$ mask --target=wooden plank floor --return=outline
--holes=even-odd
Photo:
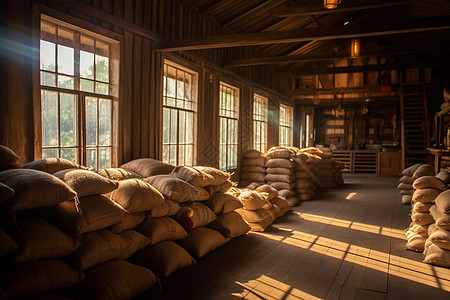
[[[252,233],[232,240],[223,247],[198,260],[196,265],[176,272],[162,281],[163,299],[350,299],[450,299],[450,269],[433,266],[422,263],[422,254],[405,250],[404,230],[410,222],[410,207],[400,204],[401,199],[396,188],[398,177],[381,177],[369,174],[346,174],[344,187],[319,191],[313,200],[302,203],[293,209],[293,213],[280,218],[264,233]]]

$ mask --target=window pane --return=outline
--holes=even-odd
[[[43,149],[42,152],[42,158],[55,158],[59,157],[58,153],[58,149]]]
[[[86,165],[87,167],[91,167],[95,169],[97,169],[97,153],[96,148],[87,148],[86,151]]]
[[[41,85],[50,86],[56,87],[56,75],[50,73],[44,72],[41,71]]]
[[[186,143],[189,144],[193,144],[194,142],[194,114],[193,112],[190,112],[186,113]]]
[[[111,145],[111,101],[106,99],[100,99],[99,106],[99,145],[102,145],[107,146]]]
[[[166,73],[167,79],[167,96],[174,97],[176,96],[175,89],[176,91],[176,80],[175,82],[176,74],[176,69],[170,66],[168,66],[167,71],[167,75]]]
[[[169,145],[163,145],[163,161],[165,162],[169,162]]]
[[[186,145],[186,151],[185,164],[188,165],[193,165],[193,161],[194,153],[193,154],[194,149],[193,145]]]
[[[94,81],[82,79],[80,79],[80,90],[83,91],[90,92],[94,93]]]
[[[163,144],[165,144],[169,143],[170,127],[170,109],[164,108],[163,111]],[[164,161],[166,161],[165,159]]]
[[[67,159],[67,160],[71,161],[75,161],[75,149],[73,148],[61,148],[61,158]]]
[[[177,165],[177,146],[175,145],[171,145],[170,148],[170,158],[169,163],[173,165]]]
[[[55,44],[47,41],[41,40],[40,43],[40,69],[55,72],[56,70],[56,62],[55,64],[56,55]]]
[[[97,98],[90,97],[86,97],[86,144],[89,145],[97,145]]]
[[[97,55],[95,55],[95,60],[96,66],[95,71],[96,69],[96,80],[102,81],[105,82],[109,82],[109,61],[108,57]]]
[[[42,121],[42,146],[59,146],[58,135],[59,128],[58,123],[58,93],[56,92],[41,90],[41,99]]]
[[[74,146],[76,141],[75,137],[76,127],[75,113],[76,103],[76,99],[75,95],[68,94],[64,93],[60,93],[60,142],[61,146]]]
[[[109,148],[100,148],[99,151],[99,164],[98,169],[108,168],[111,167],[111,149]]]
[[[82,78],[93,79],[94,79],[94,54],[83,51],[80,51],[80,75]]]
[[[178,165],[185,165],[185,159],[184,161],[185,155],[185,147],[184,145],[180,145],[179,147],[178,158]]]
[[[99,94],[108,95],[109,93],[109,84],[107,84],[103,83],[97,82],[95,84],[95,92]]]
[[[186,137],[186,116],[186,112],[184,111],[180,111],[179,114],[179,139],[178,143],[182,144],[185,143]]]
[[[74,75],[74,50],[73,48],[65,47],[67,46],[58,45],[58,73],[61,73],[69,75]]]
[[[170,127],[171,125],[170,136],[170,143],[172,144],[176,144],[177,142],[177,110],[171,110],[171,122]]]
[[[58,75],[58,87],[68,89],[74,89],[74,79],[70,77],[66,76]]]

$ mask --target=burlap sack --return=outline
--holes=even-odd
[[[241,169],[241,173],[266,173],[266,168],[263,166],[252,166],[244,165]]]
[[[309,180],[302,178],[300,178],[295,180],[295,189],[304,189],[308,188],[311,184]]]
[[[126,261],[120,259],[110,261],[87,271],[85,280],[81,286],[79,295],[79,299],[93,300],[120,299],[131,299],[150,289],[155,285],[159,285],[159,279],[149,269],[134,265]]]
[[[195,169],[194,167],[186,166],[177,166],[172,170],[171,175],[173,175],[191,184],[196,187],[202,187],[210,185],[214,185],[215,181],[214,177],[204,172],[200,169]]]
[[[320,149],[316,147],[308,147],[304,148],[300,148],[298,152],[302,153],[306,153],[315,154],[319,156],[321,156],[323,155],[323,151]]]
[[[65,294],[59,293],[52,293],[50,294],[46,294],[40,295],[36,297],[33,297],[33,300],[75,300],[75,299]]]
[[[124,252],[127,247],[123,238],[119,235],[106,230],[98,230],[84,234],[81,239],[81,246],[76,251],[69,255],[68,259],[74,267],[82,271],[90,269],[95,266],[111,260],[121,258]]]
[[[442,249],[436,245],[432,243],[431,242],[430,246],[426,247],[425,252],[424,251],[425,258],[423,262],[439,266],[448,267],[450,267],[450,251],[448,250]]]
[[[241,203],[246,210],[256,210],[262,208],[267,202],[268,194],[266,193],[260,193],[255,191],[249,190],[245,190],[240,194],[238,198]]]
[[[447,184],[449,184],[450,182],[450,173],[446,171],[442,171],[437,174],[436,173],[436,177],[440,179],[446,183]]]
[[[289,197],[294,196],[294,191],[290,189],[283,189],[278,191],[278,196],[285,198],[285,199]]]
[[[137,252],[129,259],[134,263],[145,267],[151,270],[161,277],[166,277],[178,270],[195,264],[197,263],[186,250],[172,241],[167,240],[152,246],[149,246],[140,251]]]
[[[237,209],[236,212],[240,214],[243,219],[247,222],[253,222],[255,223],[260,222],[270,217],[273,223],[274,218],[273,217],[266,209],[261,208],[256,210]]]
[[[445,182],[434,176],[422,176],[414,181],[413,186],[414,189],[432,188],[439,189],[439,190],[444,191],[448,189],[448,187]]]
[[[278,195],[278,191],[274,188],[269,185],[265,184],[256,188],[255,191],[259,192],[260,193],[266,193],[268,194],[267,199],[269,201],[272,199],[277,197]]]
[[[135,228],[136,227],[149,215],[149,212],[142,212],[140,213],[125,213],[122,218],[117,224],[113,225],[110,227],[108,227],[108,230],[115,233],[120,233],[126,230]]]
[[[251,149],[244,152],[244,157],[247,158],[257,158],[264,157],[264,155],[263,153],[259,151],[254,149]]]
[[[280,208],[275,204],[272,204],[270,208],[268,209],[266,209],[272,217],[274,220],[280,216],[280,212],[281,212]]]
[[[266,168],[284,168],[293,169],[295,164],[294,164],[293,160],[289,159],[281,158],[275,158],[273,159],[269,159],[265,164]]]
[[[187,233],[185,229],[176,221],[169,217],[162,217],[158,218],[147,218],[137,227],[134,229],[144,235],[150,239],[150,244],[153,245],[158,243],[164,240],[180,240],[187,237]]]
[[[13,253],[17,251],[18,247],[17,243],[4,231],[2,227],[0,227],[0,242],[1,240],[0,247],[0,256],[5,256],[9,254]]]
[[[428,237],[428,230],[429,226],[427,225],[424,226],[418,225],[412,222],[410,226],[407,230],[408,233],[408,231],[413,233],[418,234],[426,238]]]
[[[219,192],[225,193],[236,184],[229,180],[219,185],[212,185],[204,187],[204,188],[208,193],[209,195],[213,195],[214,193]]]
[[[298,197],[297,198],[301,201],[306,201],[311,199],[312,197],[312,195],[308,194],[300,194],[296,196]]]
[[[267,151],[266,156],[267,157],[271,159],[276,158],[287,158],[287,159],[291,158],[295,155],[295,151],[292,150],[287,148],[273,147]]]
[[[63,181],[77,193],[78,197],[82,197],[91,195],[104,194],[111,192],[117,188],[117,183],[102,176],[94,172],[86,170],[78,169],[69,169],[65,170],[59,171],[53,174]]]
[[[300,199],[299,198],[295,196],[293,196],[286,198],[287,201],[289,206],[292,207],[297,205],[300,201]]]
[[[175,216],[175,218],[181,225],[184,229],[188,231],[193,229],[197,227],[204,226],[215,220],[217,217],[215,213],[207,206],[202,203],[195,202],[187,206],[182,207]]]
[[[12,198],[12,197],[14,194],[14,190],[9,187],[6,185],[0,182],[0,204],[1,204]]]
[[[411,218],[411,219],[415,224],[425,226],[423,225],[428,225],[434,223],[434,220],[430,213],[412,213]]]
[[[414,194],[414,190],[412,189],[410,190],[400,190],[399,194],[400,193],[402,195],[407,195],[411,196],[410,198],[412,198],[413,192]]]
[[[446,214],[439,210],[439,208],[435,205],[431,207],[430,208],[430,213],[433,218],[435,222],[437,227],[446,230],[450,230],[450,214]]]
[[[246,180],[250,181],[263,182],[265,181],[265,178],[266,174],[264,173],[252,173],[244,172],[242,173],[241,174],[241,181]]]
[[[166,204],[164,201],[164,198],[161,193],[149,184],[139,179],[126,179],[128,180],[119,181],[117,189],[113,191],[110,195],[110,199],[116,203],[117,203],[127,211],[131,213],[136,213],[141,212],[148,211],[156,207]]]
[[[267,182],[270,186],[278,190],[288,189],[292,189],[293,188],[295,184],[294,182],[290,183],[284,182]]]
[[[425,176],[433,176],[435,175],[435,171],[433,166],[428,164],[423,164],[419,166],[413,174],[412,177],[417,178],[415,179]]]
[[[62,158],[46,158],[35,161],[31,162],[21,167],[27,169],[32,169],[45,172],[51,174],[64,170],[69,169],[87,169],[86,167]]]
[[[430,236],[434,231],[438,229],[438,226],[437,228],[436,223],[432,223],[434,224],[430,224],[428,227],[428,236]]]
[[[414,212],[421,213],[426,212],[424,213],[429,212],[430,207],[435,204],[431,203],[428,203],[416,202],[412,205],[412,212]]]
[[[42,218],[36,217],[26,217],[18,220],[18,231],[15,235],[19,245],[18,250],[13,257],[14,262],[22,263],[42,259],[58,258],[63,257],[73,252],[80,246],[80,242],[76,239],[63,232]]]
[[[415,190],[411,199],[417,202],[430,203],[432,203],[435,199],[441,192],[441,190],[432,188],[420,188]]]
[[[138,174],[130,170],[128,170],[121,168],[105,168],[107,169],[102,169],[98,171],[98,175],[99,174],[109,179],[114,180],[118,180],[118,181],[122,180],[138,178],[142,177]]]
[[[200,187],[195,187],[187,182],[183,180],[172,175],[157,175],[151,177],[145,178],[144,181],[150,184],[159,191],[166,197],[177,202],[196,201],[200,201],[207,200],[210,196],[206,190]]]
[[[204,202],[204,204],[208,206],[216,215],[225,214],[243,206],[237,197],[231,194],[227,193],[216,193],[212,195],[210,199]]]
[[[175,167],[175,166],[165,163],[161,161],[149,158],[139,158],[141,159],[136,159],[121,165],[120,167],[124,169],[130,170],[142,176],[143,177],[147,177],[156,175],[169,174]]]
[[[169,209],[167,213],[167,216],[172,216],[176,215],[181,208],[180,204],[179,203],[169,199],[165,199],[166,203],[167,204]],[[154,212],[153,214],[154,209],[152,209],[151,217],[155,217]]]
[[[5,202],[6,209],[13,212],[27,209],[53,206],[57,204],[74,198],[76,194],[71,188],[58,178],[44,172],[27,169],[14,169],[0,172],[0,182],[1,182],[14,190],[14,196]]]
[[[47,219],[56,226],[66,232],[75,236],[79,236],[84,233],[107,228],[120,222],[126,213],[125,211],[116,205],[106,197],[101,195],[94,195],[80,198],[79,211],[77,211],[74,201],[66,201],[55,206],[47,208],[44,213],[46,219]]]
[[[411,176],[403,176],[399,179],[399,183],[401,183],[412,184],[416,178],[415,178]]]
[[[189,232],[188,237],[180,241],[179,244],[182,247],[195,258],[200,258],[212,251],[224,245],[228,240],[219,232],[215,230],[209,228],[203,227],[198,227]]]
[[[206,166],[194,166],[193,168],[209,175],[213,177],[215,179],[209,184],[212,185],[220,185],[226,182],[230,179],[231,175],[231,174],[212,167]]]
[[[418,168],[418,167],[423,164],[419,163],[417,164],[415,164],[409,167],[402,171],[402,175],[410,176],[412,177],[414,173]]]
[[[280,197],[280,196],[270,200],[271,203],[276,205],[276,206],[280,208],[280,210],[285,209],[283,208],[289,207],[289,205],[287,201],[284,197]]]
[[[237,212],[232,211],[225,214],[218,216],[216,220],[206,226],[217,231],[223,234],[227,238],[232,238],[244,235],[251,229],[247,224]]]
[[[2,145],[0,145],[0,167],[10,166],[15,165],[20,157],[11,149],[6,146]]]
[[[438,195],[435,200],[435,203],[441,212],[450,214],[450,190],[446,190]]]
[[[9,275],[7,282],[3,285],[4,289],[5,299],[25,299],[42,294],[66,290],[75,286],[82,280],[83,276],[81,272],[76,270],[67,263],[62,260],[56,259],[44,259],[27,263],[19,264],[14,269]]]
[[[282,174],[289,175],[293,174],[293,169],[291,168],[266,168],[266,174]]]
[[[412,184],[404,183],[400,182],[397,187],[397,189],[402,190],[413,190],[413,186]]]
[[[402,201],[401,199],[402,204],[403,204],[407,205],[411,203],[412,199],[412,195],[402,195]]]
[[[426,238],[418,234],[414,234],[408,238],[406,245],[406,249],[418,252],[423,252],[425,244]]]
[[[259,157],[257,158],[245,158],[243,162],[243,166],[258,166],[263,167],[265,166],[266,158],[264,157]]]
[[[264,232],[265,231],[267,227],[271,225],[273,221],[272,216],[269,214],[265,219],[260,222],[247,222],[249,226],[251,231],[262,232]]]
[[[445,230],[438,228],[430,235],[428,239],[434,244],[441,248],[442,249],[450,250],[450,231]]]
[[[310,171],[302,170],[301,171],[297,171],[296,170],[295,175],[297,179],[302,178],[309,178],[313,176],[313,175]]]
[[[295,181],[296,178],[294,174],[286,175],[288,174],[266,174],[265,179],[268,182],[286,182],[290,183],[294,181]]]
[[[120,234],[120,235],[124,242],[125,246],[123,250],[121,258],[123,259],[127,259],[133,255],[133,254],[149,245],[151,240],[147,237],[140,233],[134,230],[127,230],[121,233]]]

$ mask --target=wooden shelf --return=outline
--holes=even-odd
[[[350,173],[366,172],[375,173],[377,172],[377,155],[378,151],[370,150],[334,150],[333,153],[334,159],[344,163],[346,171]]]

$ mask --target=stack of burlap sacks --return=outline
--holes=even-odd
[[[232,184],[227,173],[208,167],[176,167],[151,159],[139,159],[115,168],[106,169],[95,172],[63,159],[43,159],[26,165],[22,168],[0,172],[0,201],[2,217],[0,254],[3,268],[1,278],[8,278],[1,283],[0,299],[18,299],[34,297],[39,295],[61,299],[129,299],[139,295],[151,298],[159,295],[159,277],[165,277],[177,270],[195,263],[195,259],[221,246],[232,238],[245,234],[250,228],[235,210],[242,206],[237,197],[227,193]],[[0,146],[0,167],[12,166],[16,168],[17,156],[8,148]]]
[[[413,196],[414,190],[413,185],[414,181],[420,177],[425,176],[434,176],[435,172],[433,166],[426,164],[419,163],[411,166],[402,171],[403,176],[399,179],[399,183],[397,188],[402,196],[402,203],[406,205],[406,204],[410,204]]]
[[[299,200],[295,195],[294,189],[296,184],[295,168],[294,170],[295,163],[293,159],[296,153],[296,148],[273,147],[268,150],[266,157],[266,173],[265,182],[273,188],[278,191],[279,196],[284,197],[288,202],[289,206],[294,206],[298,204]]]
[[[266,169],[265,168],[266,159],[265,154],[257,150],[252,149],[244,152],[244,159],[242,163],[240,178],[239,187],[246,187],[250,184],[254,182],[259,185],[265,184]]]
[[[290,211],[291,211],[287,200],[279,195],[278,191],[274,188],[266,184],[254,188],[256,190],[244,189],[234,189],[233,193],[237,196],[239,200],[242,204],[242,208],[235,209],[247,223],[252,231],[258,231],[262,232],[275,221],[274,220]]]
[[[344,168],[343,164],[333,159],[333,155],[332,150],[326,147],[317,148],[316,155],[321,158],[317,160],[316,165],[318,169],[317,172],[317,176],[318,180],[317,185],[321,187],[328,188],[334,188],[344,183],[341,170]]]

